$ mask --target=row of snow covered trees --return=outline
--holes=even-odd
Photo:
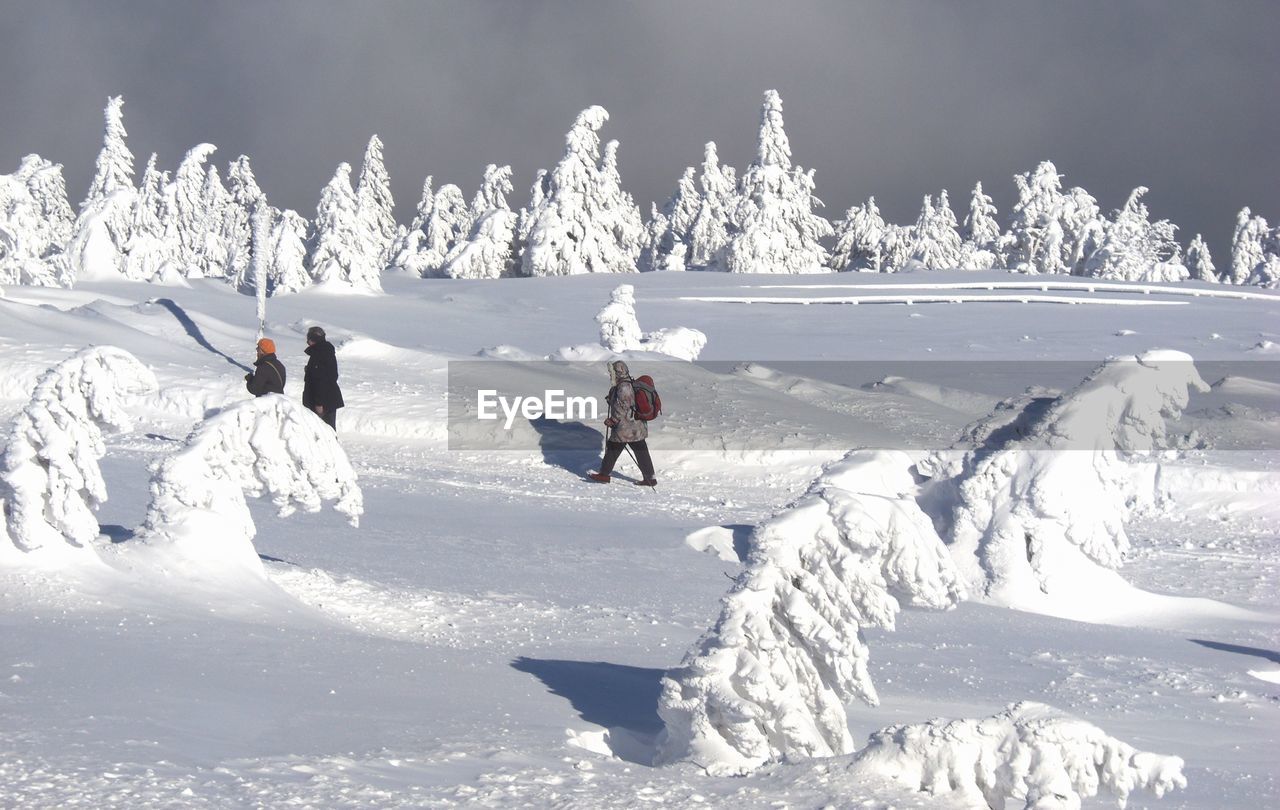
[[[991,199],[976,185],[964,221],[958,221],[945,191],[926,198],[914,225],[885,223],[872,197],[833,225],[819,214],[813,172],[792,165],[778,92],[768,91],[762,107],[756,159],[741,173],[719,162],[714,142],[707,144],[701,172],[690,166],[663,209],[653,206],[648,224],[620,181],[616,140],[602,146],[598,133],[609,116],[601,106],[580,113],[567,135],[564,156],[551,171],[538,171],[526,208],[510,209],[511,167],[490,165],[470,204],[459,187],[426,179],[414,220],[407,228],[397,223],[380,139],[371,137],[355,187],[349,164],[341,164],[321,194],[314,221],[268,204],[245,155],[229,164],[225,183],[209,159],[216,147],[202,143],[189,151],[173,174],[158,169],[154,153],[136,185],[119,96],[108,100],[104,141],[92,185],[77,214],[69,203],[60,166],[30,154],[14,174],[0,176],[0,282],[69,287],[76,279],[166,280],[182,277],[221,277],[248,293],[261,277],[272,294],[292,292],[320,282],[378,291],[382,272],[401,272],[424,277],[488,278],[650,270],[718,270],[743,273],[890,272],[906,269],[1007,268],[1021,272],[1062,273],[1126,280],[1198,280],[1280,286],[1280,232],[1244,208],[1237,220],[1230,267],[1217,270],[1199,234],[1184,251],[1168,220],[1151,221],[1140,186],[1112,216],[1104,217],[1096,200],[1080,187],[1063,191],[1057,169],[1048,161],[1015,178],[1019,196],[1002,231]]]

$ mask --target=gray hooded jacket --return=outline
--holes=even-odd
[[[647,439],[648,431],[647,423],[635,418],[635,394],[628,367],[622,360],[609,362],[609,369],[612,386],[606,398],[609,410],[609,415],[615,422],[610,429],[607,440],[611,442],[634,442]]]

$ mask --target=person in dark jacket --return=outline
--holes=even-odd
[[[304,373],[303,406],[312,410],[336,431],[336,411],[345,405],[338,383],[338,370],[335,349],[327,340],[322,327],[312,326],[306,334],[308,359]]]
[[[604,457],[599,471],[588,475],[588,479],[601,483],[610,483],[613,467],[625,448],[631,448],[643,479],[634,483],[639,486],[656,486],[654,466],[647,446],[648,425],[635,416],[635,393],[628,367],[622,360],[609,362],[609,369],[612,385],[606,397],[609,413],[604,423],[609,429]]]
[[[246,389],[256,397],[271,393],[283,394],[286,376],[286,370],[275,354],[276,349],[273,341],[263,337],[257,342],[256,350],[255,371],[245,375]]]

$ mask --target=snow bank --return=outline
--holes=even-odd
[[[867,668],[869,651],[860,632],[863,625],[892,629],[901,602],[935,608],[951,608],[962,596],[955,569],[928,518],[916,507],[910,457],[900,451],[855,451],[826,469],[804,496],[756,528],[745,571],[724,599],[718,623],[664,680],[658,709],[666,727],[660,743],[659,762],[690,760],[714,773],[744,773],[774,759],[848,754],[854,750],[843,705],[855,697],[874,705],[879,702]]]
[[[1075,809],[1103,788],[1115,796],[1122,808],[1135,790],[1147,790],[1159,796],[1175,788],[1186,788],[1182,758],[1139,751],[1086,722],[1042,704],[1023,701],[984,719],[936,720],[921,724],[892,726],[871,735],[868,745],[858,753],[850,769],[854,776],[887,778],[934,795],[949,794],[969,806],[997,808]]]
[[[151,501],[138,538],[143,547],[133,553],[167,570],[195,577],[224,571],[265,576],[252,540],[256,531],[244,496],[268,496],[282,518],[299,509],[317,512],[324,501],[334,501],[334,508],[356,525],[364,507],[355,472],[331,429],[306,408],[281,395],[268,395],[234,405],[198,425],[180,450],[155,466],[150,486]]]
[[[156,389],[156,377],[130,353],[114,347],[92,347],[81,351],[43,374],[37,383],[28,405],[20,412],[9,429],[0,466],[0,508],[9,542],[0,543],[0,562],[59,564],[82,554],[92,554],[91,542],[98,534],[98,524],[93,511],[108,499],[98,460],[106,454],[102,431],[121,432],[132,428],[125,406],[127,397]]]
[[[625,284],[619,286],[612,292],[610,302],[595,316],[600,328],[600,342],[609,352],[618,353],[633,351],[655,352],[690,361],[696,360],[706,343],[706,335],[698,330],[685,327],[670,327],[647,333],[642,332],[635,313],[634,286]]]
[[[976,446],[965,455],[956,485],[956,501],[950,529],[953,554],[971,587],[998,604],[1030,608],[1056,589],[1088,589],[1091,570],[1117,568],[1130,545],[1123,526],[1133,508],[1154,499],[1153,487],[1138,483],[1154,476],[1135,476],[1131,463],[1169,445],[1165,418],[1176,418],[1188,402],[1189,389],[1208,390],[1188,354],[1156,350],[1142,355],[1109,359],[1077,387],[1048,403],[1031,395],[989,417],[970,435]],[[922,469],[944,469],[949,465],[937,462]]]

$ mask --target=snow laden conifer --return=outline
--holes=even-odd
[[[270,257],[268,275],[272,296],[298,292],[311,285],[312,279],[306,268],[307,251],[306,244],[308,224],[306,219],[293,210],[288,209],[274,214],[268,253]]]
[[[951,559],[928,518],[916,504],[911,459],[903,452],[860,450],[825,469],[806,494],[755,529],[745,569],[723,601],[719,620],[663,681],[658,710],[666,728],[660,740],[659,761],[691,760],[715,774],[744,773],[771,761],[853,753],[844,704],[856,698],[873,705],[879,701],[868,669],[869,651],[861,629],[865,627],[892,629],[901,604],[943,609],[954,606],[963,595]]]
[[[1174,238],[1176,227],[1166,220],[1150,222],[1148,209],[1141,199],[1148,189],[1139,187],[1130,194],[1123,208],[1116,212],[1114,220],[1106,228],[1099,245],[1086,260],[1082,269],[1083,275],[1099,278],[1130,281],[1165,282],[1186,280],[1189,271],[1180,263],[1180,249]]]
[[[441,273],[451,278],[496,278],[513,275],[518,267],[515,244],[518,215],[510,210],[505,196],[512,190],[510,165],[500,167],[490,164],[486,167],[483,181],[473,205],[475,223],[468,238],[455,246],[446,257]]]
[[[524,220],[525,244],[522,260],[522,274],[528,276],[547,276],[607,272],[635,272],[644,226],[633,201],[621,188],[616,167],[616,145],[611,145],[602,157],[598,131],[609,118],[604,107],[592,106],[581,112],[567,134],[564,155],[555,168],[541,178]]]
[[[716,269],[722,260],[722,253],[734,228],[732,216],[736,199],[736,172],[732,166],[722,166],[719,161],[715,142],[708,142],[704,148],[704,160],[700,177],[701,199],[689,236],[688,266],[695,269]]]
[[[223,210],[222,227],[222,237],[227,249],[227,277],[237,290],[244,293],[253,293],[257,282],[252,268],[256,237],[252,220],[254,211],[265,197],[257,183],[248,157],[241,154],[228,170],[229,197]]]
[[[206,180],[205,164],[217,147],[204,143],[196,146],[188,151],[176,170],[173,183],[173,198],[172,219],[170,223],[171,237],[184,275],[198,277],[203,276],[205,245],[206,239],[215,222],[221,223],[220,215],[216,220],[206,206],[205,186]]]
[[[228,234],[228,222],[234,203],[230,193],[224,185],[215,165],[205,166],[205,174],[200,194],[200,203],[207,229],[203,235],[202,246],[198,254],[199,267],[198,275],[209,278],[228,278],[233,254],[233,245]]]
[[[981,182],[977,182],[971,194],[968,212],[959,230],[962,245],[960,253],[960,264],[964,269],[981,270],[994,268],[999,261],[998,253],[999,249],[1000,229],[996,219],[997,210],[991,197],[984,193]]]
[[[371,260],[378,266],[379,271],[389,262],[391,247],[397,233],[397,228],[394,213],[394,200],[391,193],[389,176],[384,164],[383,145],[378,135],[374,134],[370,138],[364,154],[361,171],[356,188],[357,207],[362,225],[367,234]]]
[[[1204,281],[1214,283],[1220,281],[1208,247],[1198,232],[1187,248],[1183,261],[1191,280]]]
[[[1270,287],[1280,286],[1280,228],[1270,229],[1264,217],[1253,215],[1249,208],[1245,207],[1238,214],[1232,242],[1232,259],[1230,269],[1223,279],[1233,284],[1251,284]]]
[[[991,717],[890,726],[871,735],[867,745],[858,752],[848,772],[857,779],[897,781],[912,791],[926,792],[955,806],[997,808],[1077,808],[1104,789],[1124,808],[1131,793],[1144,790],[1159,796],[1187,785],[1182,758],[1137,750],[1091,724],[1043,704],[1022,701]]]
[[[380,291],[379,266],[374,258],[369,239],[369,232],[360,218],[357,199],[350,182],[350,165],[342,162],[337,168],[333,177],[322,192],[318,205],[315,223],[314,245],[310,258],[311,274],[318,283],[344,283],[358,289]]]
[[[1087,192],[1077,187],[1063,193],[1060,176],[1052,162],[1044,161],[1030,172],[1014,176],[1019,198],[1012,211],[1008,230],[1001,240],[1002,255],[1005,266],[1023,273],[1076,273],[1091,251],[1086,244],[1088,240],[1098,243],[1100,230],[1104,228],[1096,202]]]
[[[1027,398],[1001,409],[970,431],[975,449],[965,454],[961,471],[949,471],[956,482],[950,544],[970,590],[998,604],[1034,609],[1052,599],[1079,597],[1074,589],[1093,586],[1100,571],[1118,568],[1130,545],[1123,525],[1133,508],[1153,500],[1153,493],[1136,483],[1132,465],[1173,444],[1167,434],[1166,418],[1177,418],[1189,400],[1189,390],[1208,391],[1190,356],[1176,351],[1152,351],[1139,355],[1109,359],[1072,390],[1048,402]],[[1016,423],[1018,430],[999,429]]]
[[[600,333],[600,344],[614,354],[635,351],[655,352],[691,362],[697,359],[707,340],[705,333],[693,328],[677,326],[664,328],[651,332],[643,332],[636,317],[634,287],[625,283],[613,289],[609,302],[597,313],[596,318]]]
[[[814,196],[814,174],[791,165],[791,153],[782,118],[782,101],[776,90],[769,90],[762,105],[756,159],[743,174],[734,215],[736,229],[725,249],[725,270],[739,273],[815,273],[824,271],[829,256],[819,240],[832,234],[831,224],[813,211],[822,202]]]
[[[67,199],[61,167],[33,154],[25,156],[15,174],[0,176],[0,284],[26,284],[40,286],[70,287],[74,282],[70,264],[64,251],[74,223],[74,217]]]
[[[921,211],[912,232],[912,242],[910,250],[910,259],[919,263],[929,270],[952,269],[960,265],[962,243],[958,233],[954,214],[950,207],[945,189],[936,202],[926,194],[923,201]]]
[[[425,235],[416,263],[424,277],[438,276],[450,252],[468,236],[471,226],[471,212],[460,189],[454,184],[444,184],[434,194],[432,210],[426,219],[424,229]]]
[[[125,247],[131,235],[129,231],[132,209],[137,192],[133,184],[134,158],[127,145],[123,117],[123,98],[116,96],[109,98],[104,113],[105,123],[103,144],[95,165],[95,174],[87,195],[82,203],[67,249],[72,272],[76,278],[118,279],[123,273]]]
[[[424,275],[424,267],[420,261],[423,243],[426,237],[425,231],[426,223],[434,206],[433,176],[425,177],[422,193],[409,228],[400,233],[391,246],[388,271],[407,273],[418,276]]]
[[[880,272],[882,268],[882,249],[887,227],[872,196],[864,204],[848,209],[844,218],[838,222],[835,229],[836,243],[829,262],[829,267],[838,272]]]
[[[663,207],[660,220],[655,218],[662,226],[661,231],[654,230],[654,243],[648,252],[650,263],[646,269],[656,271],[684,270],[688,259],[693,227],[702,202],[695,180],[696,174],[694,167],[687,167],[678,182],[676,191]]]
[[[355,526],[364,507],[355,472],[332,431],[308,409],[282,395],[267,395],[235,404],[196,426],[179,451],[163,459],[155,468],[150,485],[151,499],[138,538],[142,547],[133,553],[167,570],[197,578],[216,577],[224,573],[266,576],[252,542],[256,532],[245,498],[267,496],[282,518],[299,510],[316,512],[328,501]]]
[[[93,347],[81,351],[41,375],[29,402],[7,429],[0,461],[0,514],[4,522],[7,543],[0,543],[0,562],[60,564],[79,555],[92,554],[91,543],[100,530],[94,512],[108,497],[98,461],[105,455],[103,432],[119,432],[131,429],[126,403],[128,397],[156,390],[155,376],[127,351],[113,347]]]
[[[169,183],[167,173],[159,171],[156,166],[157,156],[153,152],[147,163],[133,207],[130,229],[130,239],[126,247],[125,274],[127,278],[146,281],[158,280],[172,273],[178,274],[178,255],[172,232],[167,223],[170,218],[170,207],[168,203]]]

